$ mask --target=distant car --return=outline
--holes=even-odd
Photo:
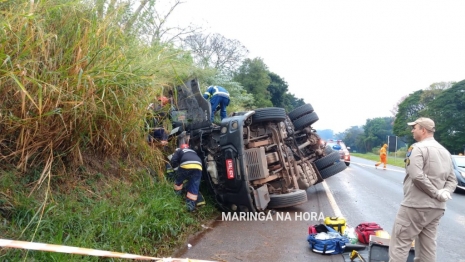
[[[452,159],[454,167],[454,171],[457,178],[458,183],[456,191],[457,191],[457,189],[465,190],[465,156],[457,155],[452,155]]]
[[[350,151],[349,153],[350,147],[347,147],[343,141],[341,140],[335,140],[329,139],[331,140],[327,140],[326,145],[330,147],[334,150],[339,152],[341,161],[344,161],[347,167],[348,166],[350,165]]]

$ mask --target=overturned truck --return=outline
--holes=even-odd
[[[172,92],[176,110],[172,111],[173,134],[175,134],[197,152],[204,162],[203,179],[211,190],[220,208],[228,211],[255,212],[267,209],[282,208],[298,205],[307,201],[306,189],[344,170],[346,166],[344,162],[340,162],[339,153],[329,148],[325,148],[315,130],[311,126],[319,119],[310,104],[305,104],[287,114],[282,107],[260,108],[250,111],[233,113],[222,121],[220,125],[213,125],[210,121],[211,107],[209,102],[203,98],[198,82],[194,79],[176,87]]]

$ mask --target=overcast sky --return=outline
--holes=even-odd
[[[250,52],[249,58],[261,57],[271,72],[278,74],[288,83],[290,92],[312,104],[320,119],[313,127],[317,129],[333,129],[337,134],[355,125],[364,125],[369,118],[392,116],[390,111],[403,96],[427,87],[436,82],[460,81],[465,79],[465,1],[411,1],[383,1],[369,0],[363,1],[297,0],[186,0],[184,4],[177,7],[170,21],[182,25],[190,22],[201,26],[211,33],[218,33],[228,38],[240,41]]]

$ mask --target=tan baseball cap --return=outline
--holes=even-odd
[[[435,132],[435,124],[433,120],[429,118],[424,117],[420,117],[422,118],[419,118],[413,122],[409,122],[408,124],[409,126],[413,126],[417,124],[430,131]]]

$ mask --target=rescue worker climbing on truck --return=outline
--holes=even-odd
[[[229,92],[224,88],[220,86],[209,86],[203,96],[205,99],[210,100],[211,108],[211,122],[213,123],[215,114],[218,109],[217,108],[219,107],[221,119],[222,120],[227,117],[226,108],[229,104],[230,100]]]

